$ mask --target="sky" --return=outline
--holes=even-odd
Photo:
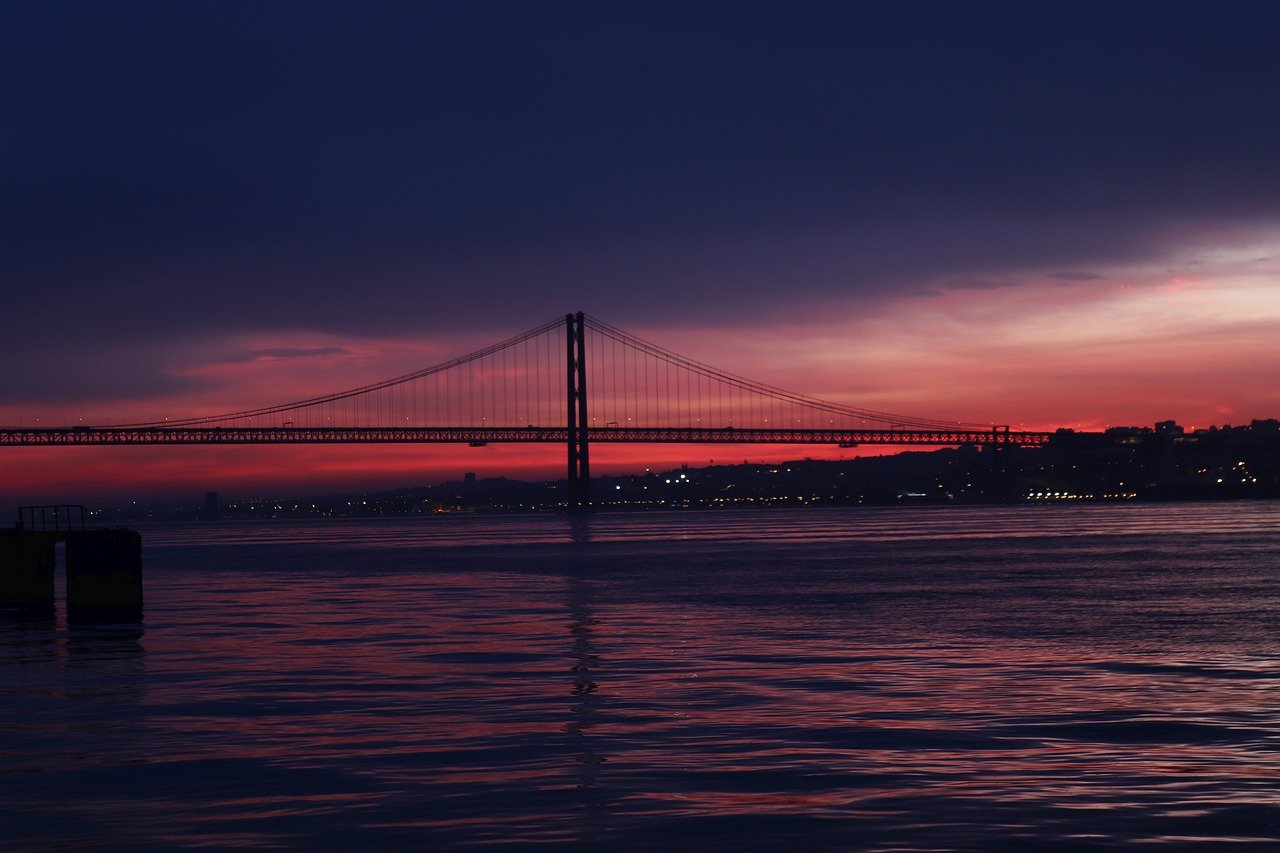
[[[9,2],[0,5],[0,359],[0,424],[114,423],[247,408],[360,385],[437,363],[578,309],[695,359],[799,392],[876,410],[1041,429],[1143,425],[1170,418],[1193,427],[1280,416],[1280,6],[1272,2],[806,2],[184,2]],[[483,475],[560,476],[561,448],[339,447],[316,448],[2,449],[0,497],[21,501],[158,494],[280,494],[429,483],[475,471]],[[594,451],[602,470],[838,453],[834,449],[684,447]]]

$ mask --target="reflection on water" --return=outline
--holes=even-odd
[[[329,546],[365,550],[373,548],[500,546],[565,543],[714,542],[809,543],[867,541],[889,542],[968,539],[1063,538],[1175,534],[1192,531],[1202,535],[1276,532],[1276,502],[1253,501],[1236,503],[1139,505],[1083,504],[1064,506],[959,507],[788,509],[761,511],[686,512],[584,515],[430,515],[408,521],[401,519],[315,520],[140,525],[149,552],[156,547],[187,546],[195,539],[206,545]]]
[[[15,605],[0,605],[0,632],[12,632],[16,634],[29,633],[33,636],[42,631],[51,632],[56,625],[56,612],[53,603],[34,603]]]
[[[63,626],[52,613],[1,617],[0,835],[11,850],[93,845],[126,850],[185,846],[428,847],[477,844],[644,848],[686,847],[873,849],[1016,849],[1280,843],[1280,511],[1275,505],[758,513],[424,520],[157,527],[147,531],[147,625]]]
[[[570,654],[572,679],[569,721],[562,728],[569,738],[569,749],[578,765],[577,787],[581,798],[581,828],[573,840],[582,843],[601,841],[606,816],[601,813],[609,807],[611,799],[600,778],[607,759],[601,739],[593,736],[593,730],[605,717],[597,691],[602,687],[597,680],[601,664],[593,640],[599,624],[593,616],[593,588],[588,580],[572,576],[567,579],[567,609],[570,617],[569,632],[572,643]]]
[[[574,514],[567,517],[570,527],[570,539],[574,542],[587,543],[591,541],[591,525],[593,517],[588,515],[578,514]]]
[[[81,656],[86,662],[101,660],[137,660],[144,651],[142,642],[145,632],[142,622],[125,623],[83,623],[71,625],[66,632],[66,646],[70,660]]]

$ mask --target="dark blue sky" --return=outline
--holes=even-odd
[[[41,365],[4,381],[11,396],[34,392],[52,374],[78,370],[123,395],[163,390],[171,378],[118,346],[244,331],[307,330],[343,335],[402,335],[463,328],[509,332],[578,307],[620,324],[767,324],[779,317],[826,316],[836,304],[871,311],[902,294],[1001,285],[1009,271],[1040,269],[1087,281],[1095,265],[1145,259],[1204,224],[1273,222],[1280,214],[1280,5],[1273,2],[530,3],[9,2],[0,7],[0,168],[5,316],[0,354],[12,365],[42,350]]]

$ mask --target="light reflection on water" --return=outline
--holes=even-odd
[[[359,522],[179,525],[145,527],[146,623],[67,628],[60,612],[0,619],[0,785],[0,834],[9,850],[90,844],[125,849],[207,846],[403,847],[532,843],[638,849],[712,844],[737,848],[948,849],[1157,845],[1168,847],[1280,841],[1280,506],[1261,504],[683,513],[593,517],[457,517]]]

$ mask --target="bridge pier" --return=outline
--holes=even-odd
[[[571,512],[588,512],[591,506],[590,483],[585,339],[584,328],[584,313],[566,314],[567,378],[567,416],[568,507]]]

